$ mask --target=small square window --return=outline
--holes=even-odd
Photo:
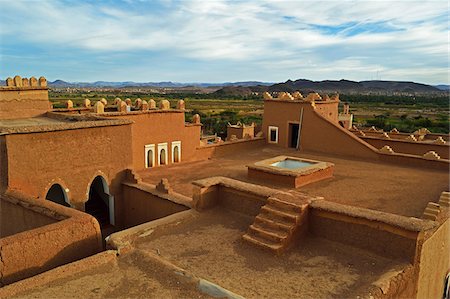
[[[269,129],[269,143],[278,143],[278,127],[273,126],[269,126],[268,131]]]

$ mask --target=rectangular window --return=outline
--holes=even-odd
[[[278,143],[278,127],[273,126],[269,126],[268,130],[270,131],[268,133],[269,137],[269,143]]]

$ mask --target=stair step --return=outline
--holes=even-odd
[[[296,213],[285,211],[281,211],[267,205],[266,205],[261,208],[261,212],[266,215],[269,219],[273,218],[285,220],[286,222],[295,223],[298,221],[300,215]]]
[[[263,249],[265,249],[278,253],[283,247],[283,245],[278,243],[272,242],[270,241],[254,235],[244,234],[243,239],[248,242],[258,246]]]
[[[272,206],[281,210],[294,212],[298,213],[302,211],[302,207],[294,203],[290,202],[277,198],[270,197],[269,199],[268,197],[267,204],[268,202],[269,206]]]
[[[265,217],[265,215],[257,215],[254,223],[259,225],[260,226],[269,228],[275,230],[281,230],[286,232],[289,233],[294,229],[294,226],[292,222],[275,221],[272,219]]]
[[[253,224],[249,226],[249,231],[248,233],[252,235],[255,234],[265,239],[267,239],[276,242],[281,242],[285,241],[288,237],[288,233],[284,231],[279,231],[269,230],[267,229],[254,224]]]

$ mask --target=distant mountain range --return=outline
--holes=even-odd
[[[402,93],[418,93],[439,92],[442,90],[433,86],[414,82],[392,81],[380,81],[376,80],[372,81],[361,81],[359,82],[346,80],[332,81],[334,80],[314,81],[303,79],[293,81],[289,80],[283,83],[278,83],[268,87],[268,91],[293,91],[297,90],[308,91],[336,92],[345,93],[364,93],[368,92],[379,93],[393,93],[397,92]]]
[[[411,93],[411,94],[442,93],[450,91],[450,86],[441,84],[434,86],[414,82],[396,81],[381,81],[377,80],[367,81],[334,80],[314,81],[303,79],[299,79],[294,81],[290,80],[282,83],[274,83],[254,81],[214,83],[181,83],[168,81],[166,82],[154,82],[140,83],[131,81],[117,82],[100,81],[92,82],[68,82],[61,80],[57,80],[48,82],[48,86],[52,88],[134,88],[184,88],[188,87],[201,88],[217,88],[216,93],[226,95],[247,95],[256,92],[262,92],[266,91],[273,92],[283,91],[292,92],[298,90],[304,93],[313,92],[363,94],[371,93],[378,94]],[[5,81],[0,79],[0,85],[5,85]]]
[[[192,87],[200,87],[204,88],[211,87],[238,86],[252,86],[259,85],[268,86],[274,83],[252,81],[236,82],[214,83],[192,83],[164,82],[153,82],[141,83],[129,81],[122,82],[118,82],[98,81],[92,83],[88,82],[68,82],[61,80],[56,80],[52,82],[48,82],[48,87],[59,88],[106,88],[141,87],[171,88]]]

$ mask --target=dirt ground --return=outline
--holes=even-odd
[[[340,203],[408,216],[420,217],[429,201],[437,202],[442,191],[449,191],[449,172],[428,169],[423,169],[357,160],[352,160],[347,157],[327,156],[327,155],[308,152],[301,152],[289,149],[272,146],[267,146],[252,151],[237,152],[222,158],[215,158],[205,161],[187,163],[160,168],[147,169],[139,173],[144,181],[154,184],[158,183],[161,178],[167,178],[175,191],[188,196],[192,196],[192,181],[213,176],[225,176],[240,180],[285,190],[288,189],[273,185],[267,181],[253,181],[248,178],[246,165],[279,155],[288,155],[335,163],[334,178],[306,185],[297,190],[313,196],[322,196],[327,200]]]
[[[174,273],[169,270],[162,267],[141,256],[137,253],[132,253],[121,256],[117,260],[64,278],[58,279],[52,282],[10,298],[36,298],[40,299],[81,298],[175,298],[213,298],[198,291],[195,285],[180,281]]]
[[[202,278],[209,280],[235,293],[247,298],[358,298],[355,296],[366,294],[370,285],[384,273],[403,268],[402,264],[365,251],[316,237],[308,237],[298,246],[279,257],[246,244],[241,238],[252,221],[250,217],[226,210],[214,209],[194,217],[180,222],[159,227],[149,236],[139,239],[136,245],[141,250],[160,253],[162,257]]]

